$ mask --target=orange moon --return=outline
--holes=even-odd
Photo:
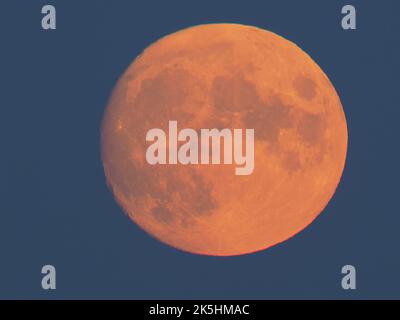
[[[342,174],[347,152],[347,125],[341,102],[330,80],[316,63],[295,44],[267,30],[239,24],[207,24],[184,29],[156,41],[134,60],[118,81],[106,109],[101,130],[102,159],[107,182],[120,206],[133,221],[152,236],[171,246],[191,253],[220,256],[241,255],[265,249],[288,239],[305,228],[320,214],[334,194]],[[234,175],[235,164],[207,165],[151,165],[146,162],[146,132],[153,128],[161,128],[168,133],[169,120],[176,120],[179,128],[192,128],[197,131],[203,128],[254,129],[254,172],[249,175]]]

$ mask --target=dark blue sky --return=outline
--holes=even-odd
[[[400,158],[398,134],[400,112],[399,59],[400,3],[396,1],[267,1],[73,1],[19,1],[1,1],[0,8],[1,153],[0,168],[0,298],[325,298],[400,298],[400,224],[398,187]],[[151,238],[124,215],[106,186],[100,158],[99,129],[106,102],[117,79],[134,58],[148,45],[163,36],[188,26],[211,22],[231,22],[253,25],[270,30],[296,43],[312,57],[329,76],[341,98],[347,118],[349,134],[348,158],[342,180],[334,197],[321,215],[306,229],[291,239],[266,251],[235,257],[211,257],[194,255],[176,250]],[[357,31],[343,31],[340,25],[341,7],[349,2],[357,7]],[[57,31],[46,32],[41,29],[41,6],[52,3],[57,9]],[[52,263],[57,268],[57,290],[50,292],[41,290],[41,266]],[[341,289],[341,266],[352,263],[357,269],[357,290],[349,292]]]

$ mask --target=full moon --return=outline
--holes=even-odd
[[[312,58],[293,43],[269,31],[250,26],[235,24],[208,24],[188,28],[166,36],[152,44],[137,57],[120,78],[113,92],[105,112],[101,130],[102,159],[107,182],[116,200],[130,219],[151,235],[170,246],[192,253],[219,256],[241,255],[265,249],[290,238],[305,228],[320,214],[334,194],[343,172],[347,149],[347,125],[341,102],[330,80]],[[161,128],[168,134],[168,121],[177,121],[179,128],[192,128],[198,132],[203,128],[254,129],[254,171],[248,175],[234,175],[235,164],[174,164],[156,165],[146,162],[146,151],[149,145],[145,135],[150,129]]]

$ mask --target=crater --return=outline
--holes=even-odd
[[[172,193],[178,193],[180,198],[182,199],[182,208],[187,208],[190,214],[200,216],[210,214],[212,210],[216,209],[218,205],[212,195],[212,185],[207,184],[202,176],[199,174],[185,170],[180,170],[182,171],[169,173],[167,179],[167,189],[169,193],[169,197],[168,202],[174,203]]]
[[[193,95],[194,90],[197,90],[198,84],[190,73],[182,69],[166,69],[153,78],[149,79],[144,79],[141,83],[141,89],[134,102],[134,106],[138,113],[142,113],[146,115],[146,119],[154,120],[158,119],[162,120],[169,119],[189,120],[194,118],[194,114],[187,112],[185,106],[189,105],[193,106],[194,102],[190,100]]]
[[[299,96],[307,100],[311,100],[315,97],[316,93],[316,85],[314,81],[307,77],[301,76],[300,76],[295,79],[293,84],[295,89]]]
[[[324,123],[320,115],[316,115],[308,113],[304,113],[301,117],[300,121],[298,125],[297,131],[303,140],[307,143],[311,145],[318,143],[323,137],[324,132],[325,128]]]
[[[270,100],[265,104],[259,103],[256,107],[251,109],[244,117],[244,122],[247,128],[254,128],[256,140],[266,140],[271,143],[276,143],[278,139],[279,131],[284,128],[289,128],[293,126],[293,122],[291,118],[290,111],[292,107],[283,103],[278,96],[272,96]]]
[[[297,153],[292,151],[291,151],[284,153],[283,163],[286,169],[290,171],[295,171],[301,168],[301,165],[299,157]]]
[[[233,112],[242,111],[251,108],[257,107],[260,103],[254,84],[246,80],[240,75],[230,78],[219,76],[214,79],[211,93],[213,98],[214,106],[217,111],[229,111]]]
[[[163,223],[169,224],[170,223],[174,220],[174,217],[172,212],[168,209],[164,207],[157,207],[152,209],[152,213],[157,220]]]

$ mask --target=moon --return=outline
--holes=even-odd
[[[314,60],[295,44],[271,32],[256,27],[237,24],[207,24],[187,28],[162,38],[145,49],[124,72],[115,87],[104,114],[101,131],[101,154],[107,183],[118,203],[131,220],[152,236],[173,247],[191,253],[218,256],[241,255],[263,250],[289,239],[309,225],[323,210],[334,194],[345,166],[348,136],[345,115],[339,98],[332,83]],[[239,176],[234,174],[233,165],[151,165],[146,162],[146,132],[153,128],[161,128],[167,133],[169,120],[176,120],[180,128],[254,129],[254,170],[252,174]]]

